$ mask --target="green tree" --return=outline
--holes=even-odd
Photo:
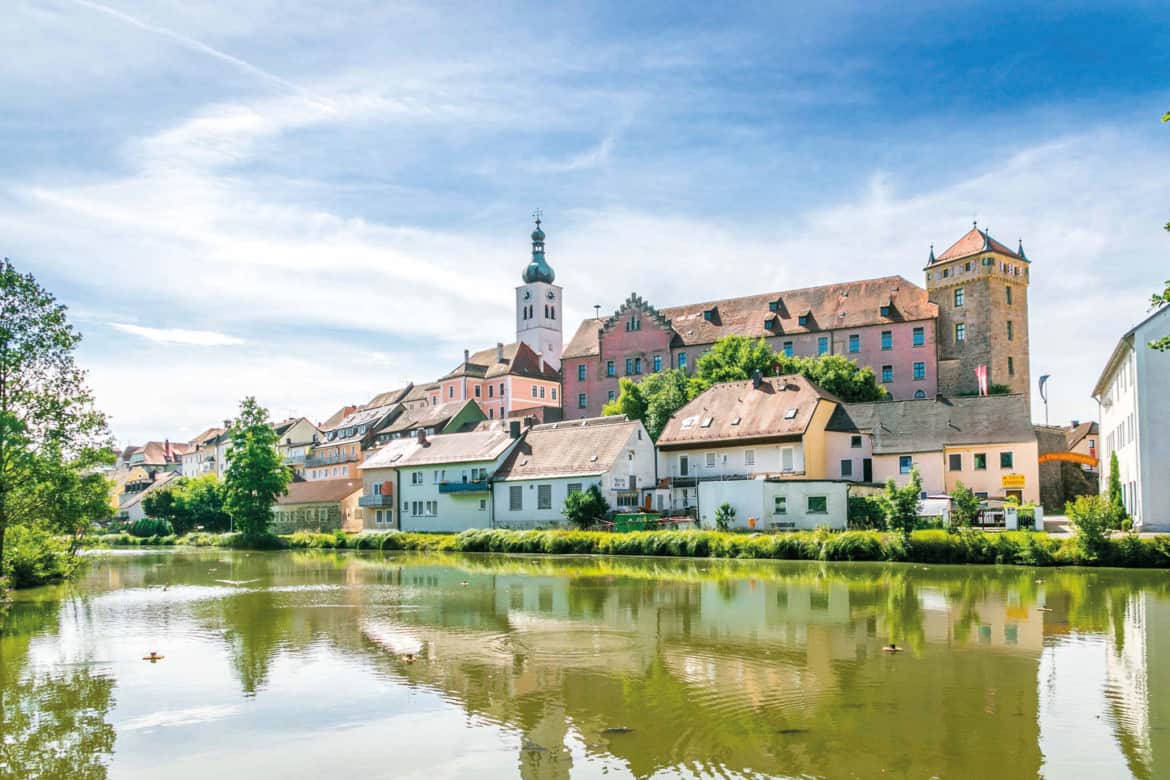
[[[780,372],[788,374],[801,374],[822,389],[849,403],[880,401],[888,397],[887,391],[880,384],[871,368],[862,366],[842,355],[825,355],[805,358],[780,356],[778,365]]]
[[[714,519],[717,529],[721,531],[728,531],[733,523],[737,513],[735,508],[728,502],[723,502],[716,510]]]
[[[898,533],[907,538],[914,529],[918,518],[918,510],[922,489],[922,481],[918,471],[915,467],[911,472],[910,481],[905,487],[899,488],[893,479],[888,480],[882,499],[886,513],[887,528]]]
[[[143,499],[143,509],[148,516],[169,521],[176,534],[183,535],[197,528],[212,532],[228,531],[230,527],[230,519],[224,508],[224,486],[211,474],[193,478],[180,477],[161,489],[152,492]]]
[[[1120,527],[1120,522],[1128,517],[1124,502],[1120,477],[1118,457],[1116,451],[1112,451],[1110,457],[1110,469],[1107,493],[1107,501],[1115,519],[1113,526]]]
[[[885,525],[885,510],[881,499],[876,496],[849,495],[847,503],[848,527],[852,530],[864,530],[883,529]]]
[[[696,366],[696,377],[704,388],[715,384],[751,379],[757,370],[764,376],[774,374],[778,361],[777,353],[771,348],[763,338],[756,340],[744,336],[728,335],[716,341],[712,348],[698,359]]]
[[[1108,500],[1098,495],[1080,496],[1066,504],[1065,511],[1074,529],[1074,542],[1083,560],[1088,561],[1098,561],[1105,552],[1109,533],[1116,521],[1116,510]]]
[[[79,486],[64,479],[67,463],[79,468],[74,475],[80,481],[83,465],[95,461],[97,452],[108,446],[106,417],[95,409],[84,372],[75,363],[74,354],[81,337],[67,320],[66,309],[29,274],[20,274],[7,258],[0,262],[0,567],[3,563],[5,533],[11,524],[42,524],[54,522],[43,514],[45,505],[40,497],[53,492],[45,488],[46,479],[68,490],[56,494],[62,499]]]
[[[609,511],[609,507],[607,502],[598,486],[594,484],[584,491],[579,491],[568,495],[563,505],[562,513],[570,523],[581,529],[586,529],[592,526],[598,521],[605,518]]]
[[[247,397],[241,403],[239,415],[229,430],[230,443],[227,452],[228,466],[224,481],[224,507],[233,520],[237,529],[243,532],[246,537],[257,538],[268,534],[272,518],[272,508],[277,498],[285,494],[291,478],[290,471],[283,463],[277,448],[278,436],[268,421],[268,412],[251,397]]]
[[[982,501],[968,488],[958,481],[955,487],[951,492],[951,504],[950,523],[952,528],[967,528],[972,525],[978,514]]]
[[[700,383],[681,370],[674,369],[650,374],[641,383],[635,384],[626,379],[621,381],[622,395],[614,402],[603,407],[603,415],[641,413],[642,417],[630,416],[643,422],[652,440],[656,441],[672,415],[701,392]]]
[[[1160,293],[1155,293],[1151,298],[1151,310],[1157,309],[1170,304],[1170,280],[1165,281],[1165,289]],[[1170,351],[1170,334],[1150,342],[1149,346],[1154,349],[1161,351]],[[1170,223],[1165,227],[1170,231]]]

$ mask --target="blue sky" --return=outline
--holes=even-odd
[[[1170,6],[1164,3],[902,3],[884,10],[871,3],[821,2],[813,8],[778,8],[773,4],[485,4],[135,0],[11,0],[0,36],[6,62],[0,69],[0,250],[66,301],[86,337],[81,356],[120,441],[187,436],[233,414],[240,396],[253,393],[277,415],[297,413],[316,419],[407,380],[429,381],[458,363],[463,351],[513,338],[512,290],[527,259],[530,211],[544,209],[550,259],[565,287],[569,321],[617,306],[633,289],[657,305],[898,273],[920,284],[929,245],[944,249],[977,219],[1007,244],[1021,237],[1033,262],[1031,309],[1032,375],[1051,373],[1052,420],[1095,416],[1090,387],[1118,336],[1144,315],[1146,299],[1168,272],[1170,129],[1158,122],[1170,105]]]

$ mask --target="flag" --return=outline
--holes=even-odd
[[[986,365],[979,365],[975,370],[979,391],[979,395],[984,396],[989,395],[988,378],[988,369]]]
[[[1045,374],[1040,377],[1039,382],[1039,391],[1041,398],[1044,403],[1047,403],[1046,385],[1050,377],[1050,375]]]

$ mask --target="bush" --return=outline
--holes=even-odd
[[[170,522],[164,519],[148,518],[143,518],[132,525],[129,530],[132,535],[139,538],[168,536],[174,534],[174,530]]]
[[[605,518],[609,511],[609,507],[599,487],[595,484],[584,491],[575,492],[568,495],[563,505],[562,513],[571,524],[580,529],[586,529],[592,526],[599,520]]]
[[[721,531],[727,531],[733,523],[736,516],[736,510],[730,503],[725,502],[716,509],[714,520],[717,528]]]
[[[1065,511],[1075,530],[1074,541],[1081,560],[1085,562],[1100,561],[1105,554],[1110,530],[1119,526],[1120,522],[1116,508],[1112,503],[1098,495],[1079,496],[1073,501],[1067,503]]]
[[[850,529],[861,530],[881,530],[885,528],[886,522],[885,512],[882,500],[876,496],[852,496],[848,496],[848,525]]]
[[[5,555],[0,576],[8,581],[13,589],[28,588],[62,581],[72,576],[81,564],[81,560],[72,553],[66,540],[56,537],[44,530],[25,526],[10,526],[5,533]]]

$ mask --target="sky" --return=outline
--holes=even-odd
[[[1032,263],[1030,302],[1031,374],[1049,374],[1050,421],[1095,418],[1091,389],[1118,337],[1146,315],[1150,295],[1170,274],[1169,127],[1159,120],[1170,107],[1170,3],[939,2],[778,4],[764,3],[397,3],[380,0],[7,0],[0,38],[0,252],[59,296],[85,337],[78,357],[120,443],[187,438],[233,415],[244,395],[254,395],[277,417],[300,414],[316,420],[407,381],[432,381],[461,362],[463,351],[514,340],[513,290],[528,259],[532,210],[543,209],[549,261],[564,288],[567,329],[595,310],[612,311],[634,290],[658,307],[897,273],[921,285],[931,243],[940,252],[977,221],[1007,245],[1021,239]]]

